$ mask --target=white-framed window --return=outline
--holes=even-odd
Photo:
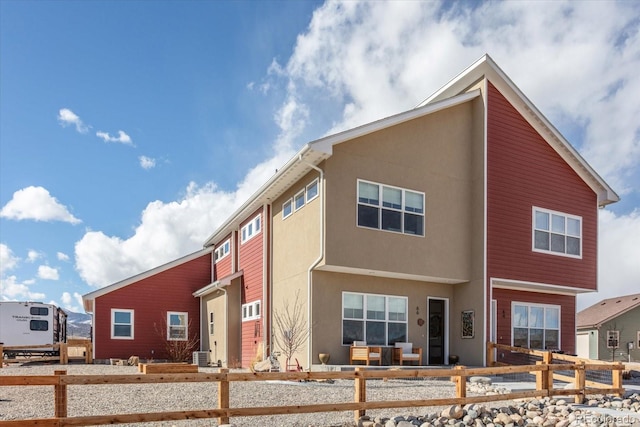
[[[607,348],[610,348],[615,349],[619,348],[619,331],[615,330],[608,330],[607,333]]]
[[[215,327],[215,319],[214,312],[209,312],[209,333],[210,335],[214,335],[215,330],[214,325]]]
[[[283,219],[289,217],[293,212],[293,201],[294,200],[290,199],[283,203],[282,211],[282,215]]]
[[[134,310],[128,309],[111,309],[111,339],[134,339]]]
[[[230,252],[230,238],[221,245],[215,249],[214,254],[214,262],[216,262],[221,259],[226,257]]]
[[[260,318],[260,300],[249,303],[243,304],[242,307],[242,321],[254,320]]]
[[[188,312],[167,312],[167,340],[180,341],[187,340],[188,336]]]
[[[241,229],[241,243],[244,243],[252,238],[260,232],[261,228],[261,217],[259,213],[256,217],[255,217]]]
[[[533,251],[573,257],[578,258],[582,258],[582,218],[580,217],[537,207],[533,207],[533,222],[532,245]]]
[[[425,197],[424,193],[362,180],[358,180],[357,199],[357,226],[420,236],[424,236]]]
[[[318,179],[315,179],[315,180],[306,186],[306,201],[307,203],[316,198],[317,197],[319,193],[318,188],[319,190],[319,183]]]
[[[344,292],[342,296],[342,345],[350,345],[355,341],[365,341],[370,345],[393,345],[397,342],[407,342],[408,297]]]
[[[547,350],[560,350],[560,306],[517,302],[512,302],[512,345],[518,347]]]
[[[305,193],[304,189],[297,193],[294,197],[294,206],[295,212],[305,206]]]

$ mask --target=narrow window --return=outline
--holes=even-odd
[[[307,203],[312,200],[318,196],[318,180],[316,179],[306,187],[306,201]]]
[[[304,191],[302,191],[295,195],[294,200],[294,207],[296,211],[302,208],[305,204],[305,195]]]
[[[283,209],[282,210],[283,214],[282,215],[283,219],[288,217],[292,214],[293,210],[293,203],[292,199],[288,199],[283,205]]]

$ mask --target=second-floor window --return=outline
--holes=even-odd
[[[260,232],[261,228],[260,214],[258,215],[243,227],[242,226],[241,233],[241,243],[244,243],[249,240]]]
[[[247,303],[242,305],[242,321],[246,321],[260,318],[260,301],[253,301],[255,302]]]
[[[222,245],[217,248],[216,249],[214,253],[214,261],[218,262],[217,261],[227,256],[230,252],[230,239],[226,240]]]
[[[358,181],[357,226],[413,235],[424,236],[424,228],[425,200],[424,193],[361,180]]]
[[[533,209],[533,250],[537,252],[542,252],[579,258],[581,257],[582,249],[582,219],[581,217],[535,207]]]

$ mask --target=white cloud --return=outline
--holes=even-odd
[[[105,142],[114,142],[121,143],[127,145],[133,145],[131,137],[123,131],[119,129],[118,136],[112,136],[107,132],[100,131],[96,132],[96,136],[103,140]]]
[[[38,268],[38,272],[37,274],[38,278],[44,279],[47,280],[59,280],[59,274],[57,269],[46,265],[40,265]]]
[[[16,276],[0,277],[0,300],[6,300],[41,301],[47,296],[45,294],[37,292],[31,292],[29,285],[33,283],[26,282],[18,283]]]
[[[0,274],[11,270],[15,268],[19,262],[19,258],[14,256],[12,251],[5,243],[0,243]]]
[[[82,295],[76,292],[72,294],[68,292],[64,292],[61,296],[62,307],[67,310],[73,312],[82,312],[83,303],[82,300]]]
[[[57,252],[57,254],[56,255],[58,260],[63,261],[69,261],[70,259],[70,257],[66,254],[62,252]]]
[[[72,215],[64,205],[60,204],[56,198],[51,196],[46,188],[30,186],[15,192],[12,199],[0,210],[0,217],[18,220],[53,221],[60,221],[78,225],[81,221]]]
[[[34,262],[38,259],[42,257],[42,254],[35,250],[29,250],[27,256],[27,261],[30,262]]]
[[[86,133],[91,127],[85,124],[72,110],[65,108],[59,109],[58,120],[63,127],[74,125],[76,129],[79,133]]]
[[[139,156],[139,163],[142,168],[146,170],[153,169],[156,165],[156,159],[145,156]]]

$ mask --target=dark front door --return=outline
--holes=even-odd
[[[444,346],[445,342],[444,338],[445,328],[445,301],[438,299],[429,299],[428,302],[429,322],[428,327],[428,364],[444,364],[444,356],[445,350]]]

